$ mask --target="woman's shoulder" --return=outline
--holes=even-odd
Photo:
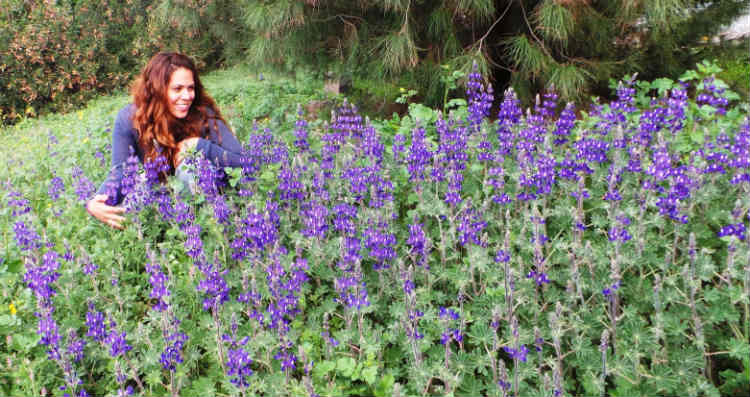
[[[133,117],[135,113],[136,108],[134,104],[130,103],[122,108],[118,113],[116,117],[115,124],[115,133],[135,133],[135,128],[133,124]]]
[[[117,115],[117,119],[128,120],[132,120],[132,118],[135,112],[136,108],[135,104],[133,103],[129,103],[120,109]]]

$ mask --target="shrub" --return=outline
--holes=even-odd
[[[137,36],[145,30],[145,0],[128,0],[121,2],[104,2],[93,0],[82,0],[66,2],[30,2],[10,1],[7,9],[2,11],[2,33],[0,46],[0,85],[5,93],[0,97],[0,122],[11,123],[24,116],[35,116],[42,113],[71,110],[102,92],[124,87],[137,71],[141,53],[132,46]]]

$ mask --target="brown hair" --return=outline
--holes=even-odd
[[[174,167],[178,151],[178,144],[181,140],[192,137],[206,137],[209,132],[209,120],[213,120],[213,128],[218,131],[217,119],[225,122],[214,101],[205,91],[193,61],[187,56],[177,53],[158,53],[152,57],[133,84],[131,91],[136,110],[133,116],[133,124],[138,133],[138,143],[144,154],[144,161],[153,161],[159,154],[159,149],[170,165]],[[175,118],[170,111],[167,94],[169,82],[173,72],[180,68],[186,68],[193,73],[195,96],[187,115],[184,119]]]

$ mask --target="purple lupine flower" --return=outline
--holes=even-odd
[[[72,170],[72,174],[74,179],[76,180],[74,188],[79,201],[84,202],[89,200],[92,196],[96,190],[96,188],[92,182],[84,175],[82,170],[76,166]]]
[[[460,314],[452,309],[441,306],[439,309],[439,317],[442,319],[451,319],[455,321],[459,320],[460,318]]]
[[[417,266],[426,266],[427,256],[426,246],[427,242],[425,232],[424,232],[422,223],[418,223],[416,217],[413,222],[414,223],[409,224],[409,237],[406,244],[410,246],[410,253],[415,256]]]
[[[54,176],[50,181],[48,191],[48,195],[52,201],[56,201],[60,197],[61,193],[65,190],[65,186],[63,180],[59,176]]]
[[[742,222],[735,224],[731,224],[723,226],[718,233],[717,232],[718,237],[731,236],[736,236],[740,241],[744,241],[746,236],[746,225]]]
[[[374,270],[380,270],[389,268],[389,262],[396,258],[396,253],[395,249],[396,243],[396,239],[395,234],[388,232],[388,223],[381,222],[376,225],[368,227],[363,233],[366,247],[370,256],[375,259]]]
[[[249,353],[243,348],[230,348],[227,352],[227,375],[231,377],[230,382],[240,388],[247,388],[249,385],[249,381],[247,378],[253,374],[251,367],[252,360]]]
[[[134,148],[130,145],[129,150],[130,155],[129,155],[123,167],[121,183],[121,192],[123,196],[127,196],[136,190],[137,181],[137,177],[139,169],[140,161],[135,152]]]
[[[293,353],[291,348],[282,348],[275,356],[274,354],[274,359],[280,361],[281,367],[282,372],[292,371],[296,368],[297,356]]]
[[[50,250],[43,255],[41,266],[34,266],[27,262],[27,270],[24,276],[24,281],[40,300],[45,301],[49,301],[56,292],[51,285],[61,276],[58,271],[60,264],[58,260],[59,256],[56,251]]]
[[[478,72],[478,65],[474,63],[466,85],[466,93],[468,105],[468,119],[470,127],[469,135],[474,133],[472,132],[478,131],[481,123],[489,114],[492,103],[494,99],[493,90],[490,84],[486,89],[482,81],[482,77]]]
[[[18,221],[14,223],[13,230],[14,230],[16,243],[22,251],[33,250],[37,249],[41,247],[40,238],[36,231],[27,227],[24,221]]]
[[[568,103],[560,114],[555,126],[553,133],[556,137],[554,144],[559,145],[566,143],[575,123],[576,118],[575,113],[575,107],[573,103]]]
[[[20,192],[12,191],[7,194],[8,200],[8,206],[14,209],[12,211],[12,216],[15,217],[28,213],[31,211],[30,203],[28,199],[23,198]]]
[[[180,230],[186,233],[186,228],[192,224],[194,220],[194,214],[190,210],[190,206],[183,201],[179,200],[178,199],[174,207],[174,221],[180,225]]]
[[[531,270],[526,276],[527,279],[533,279],[536,283],[538,286],[542,286],[544,284],[548,284],[550,281],[546,273],[541,271]]]
[[[602,294],[609,299],[612,299],[617,290],[619,289],[620,285],[620,281],[616,281],[616,282],[609,286],[602,289]]]
[[[520,345],[519,349],[515,349],[508,346],[506,346],[502,349],[511,356],[511,358],[519,360],[523,362],[527,361],[528,348],[524,345]]]
[[[305,196],[304,185],[301,181],[300,178],[301,173],[299,168],[295,168],[293,169],[286,164],[284,164],[280,170],[278,175],[280,196],[279,197],[281,201],[296,201],[301,202]]]
[[[168,304],[163,299],[171,294],[170,293],[166,285],[168,279],[166,275],[161,271],[161,267],[157,264],[150,264],[150,263],[145,266],[146,271],[150,274],[149,282],[152,286],[152,290],[149,296],[156,299],[157,303],[152,307],[157,311],[164,311],[168,308]]]
[[[405,150],[405,142],[406,140],[403,134],[397,133],[399,134],[394,135],[392,149],[394,159],[397,163],[401,161],[403,157]]]
[[[295,123],[294,136],[295,134],[296,139],[294,142],[295,147],[301,151],[306,151],[309,149],[308,136],[308,125],[307,121],[303,118],[303,111],[301,105],[298,105],[297,110],[297,119]]]
[[[499,144],[498,154],[502,157],[510,155],[514,147],[514,143],[515,135],[512,129],[518,125],[522,118],[522,113],[519,101],[513,89],[509,88],[505,92],[503,101],[500,106],[497,122],[498,127],[496,132]]]
[[[459,218],[460,222],[456,228],[459,234],[459,241],[462,246],[466,246],[468,244],[473,244],[484,247],[487,244],[481,240],[481,234],[487,226],[487,223],[476,209],[469,207],[462,212]]]
[[[506,263],[510,261],[510,253],[505,251],[506,250],[498,250],[495,257],[495,262],[498,263]]]
[[[169,342],[165,348],[165,351],[161,354],[159,362],[161,363],[163,368],[172,372],[176,371],[176,365],[183,362],[182,351],[188,338],[187,335],[181,332],[176,332],[166,336],[166,341]]]
[[[38,312],[34,313],[39,319],[37,335],[38,333],[41,337],[41,338],[39,343],[47,347],[48,351],[48,355],[50,359],[59,359],[60,357],[59,349],[60,337],[57,324],[53,317],[54,307],[48,305],[42,313]]]
[[[187,255],[196,260],[202,256],[203,252],[203,243],[200,237],[201,227],[198,223],[192,223],[185,227],[185,232],[187,236],[184,244],[186,251]]]
[[[369,306],[370,304],[365,282],[361,280],[361,275],[357,275],[355,276],[345,276],[336,278],[334,283],[335,289],[339,294],[339,297],[334,299],[336,301],[341,303],[350,309],[361,310],[361,308]]]
[[[206,297],[203,301],[203,309],[207,311],[216,311],[223,304],[229,300],[229,287],[223,276],[229,271],[227,270],[219,271],[215,265],[208,264],[205,269],[202,269],[205,278],[199,282],[197,289],[205,294]]]
[[[222,195],[216,195],[211,201],[214,211],[214,218],[217,223],[227,226],[229,225],[232,212],[230,208],[227,205]]]
[[[79,362],[83,358],[84,354],[84,348],[86,344],[85,340],[77,336],[77,333],[73,330],[71,330],[68,335],[68,342],[66,350],[67,354],[73,357],[73,362]]]
[[[104,342],[107,336],[107,327],[106,329],[104,314],[101,312],[96,311],[93,302],[88,304],[89,309],[86,315],[86,325],[88,329],[87,336],[91,337],[95,341],[100,342]]]
[[[111,321],[110,326],[110,331],[106,339],[106,343],[109,344],[110,348],[109,352],[111,357],[115,358],[126,353],[131,350],[132,350],[132,346],[128,345],[126,339],[126,332],[122,332],[118,333],[116,329],[116,323],[113,321]]]
[[[673,134],[675,134],[682,130],[686,117],[685,110],[688,102],[687,91],[685,88],[681,89],[676,88],[671,90],[669,99],[667,101],[668,108],[666,114],[667,118],[666,122]]]
[[[574,147],[577,151],[576,158],[578,160],[584,160],[588,162],[603,163],[608,161],[607,154],[610,148],[610,144],[603,140],[589,138],[585,138],[574,143]]]
[[[342,203],[335,206],[333,209],[335,216],[333,221],[335,230],[340,232],[345,235],[350,236],[356,234],[357,229],[354,222],[357,218],[357,207],[346,203]]]
[[[304,204],[302,208],[302,212],[304,227],[302,234],[306,237],[322,239],[324,238],[328,229],[328,208],[320,203],[313,201]]]
[[[369,157],[372,164],[381,164],[383,159],[383,155],[385,148],[381,142],[378,134],[374,127],[370,124],[368,119],[368,123],[363,132],[361,148],[363,155]]]
[[[426,166],[432,162],[432,154],[426,146],[425,137],[425,130],[422,128],[415,128],[412,132],[412,137],[407,159],[407,167],[410,176],[409,179],[410,182],[419,182],[425,179]],[[416,188],[420,188],[418,184]]]

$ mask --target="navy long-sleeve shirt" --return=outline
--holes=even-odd
[[[113,201],[118,204],[124,199],[121,190],[121,181],[123,173],[123,168],[130,153],[130,147],[134,149],[137,156],[142,163],[145,156],[138,144],[138,134],[133,124],[132,118],[136,109],[135,104],[129,104],[120,110],[116,118],[112,135],[112,148],[111,167],[108,176],[98,189],[97,194],[107,194],[110,186],[116,188],[116,197]],[[216,120],[216,129],[210,127],[210,133],[204,130],[202,136],[207,136],[208,140],[200,137],[196,146],[196,150],[203,153],[204,157],[212,161],[214,165],[221,167],[241,167],[242,146],[226,125],[220,120]],[[210,122],[211,127],[214,122]]]

